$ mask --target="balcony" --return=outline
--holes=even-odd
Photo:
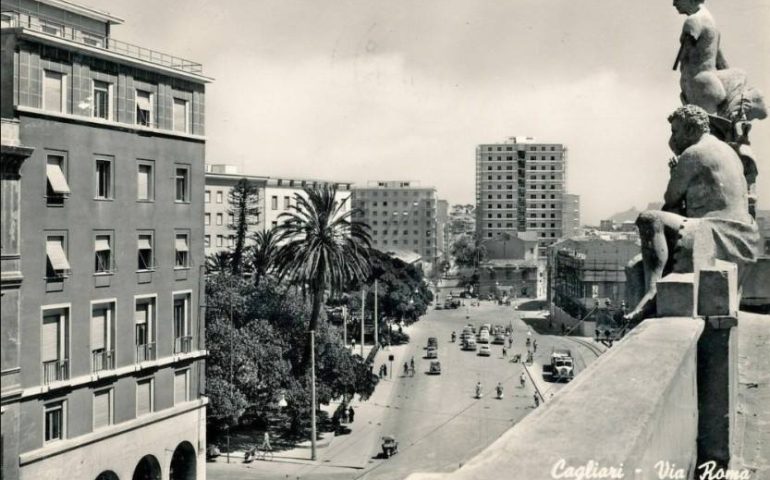
[[[111,370],[115,368],[114,355],[114,350],[99,349],[92,351],[92,355],[93,373],[106,370]]]
[[[156,345],[153,341],[152,343],[142,344],[136,346],[137,350],[137,354],[136,357],[138,362],[151,361],[156,359]]]
[[[61,360],[56,360],[43,362],[43,383],[47,385],[58,381],[69,380],[69,374],[68,359]]]
[[[2,14],[10,18],[3,18],[3,26],[11,28],[23,28],[54,37],[60,38],[87,46],[127,56],[136,59],[169,68],[195,74],[202,74],[202,64],[194,62],[178,57],[135,45],[98,34],[81,30],[69,25],[63,25],[59,19],[51,19],[41,15],[18,8],[6,11]]]
[[[190,353],[192,350],[192,336],[183,336],[181,337],[176,337],[174,340],[174,353]]]

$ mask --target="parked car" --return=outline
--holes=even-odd
[[[438,357],[438,355],[437,348],[433,347],[429,347],[426,354],[426,358],[430,359],[434,359]]]
[[[476,351],[477,347],[477,343],[475,337],[470,337],[465,340],[463,347],[464,350],[472,351]]]
[[[432,347],[437,349],[438,347],[438,341],[436,337],[429,337],[427,343],[427,348],[431,348]]]
[[[491,343],[498,345],[501,345],[505,344],[505,337],[502,333],[497,333]]]
[[[490,335],[488,330],[481,330],[480,334],[479,335],[478,342],[486,344],[490,343]]]
[[[441,365],[439,361],[432,361],[430,364],[429,370],[429,374],[434,374],[436,375],[441,374]]]
[[[491,356],[491,350],[489,346],[490,345],[482,345],[479,347],[478,354],[480,356]]]

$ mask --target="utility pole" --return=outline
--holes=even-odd
[[[347,309],[344,305],[343,308],[343,344],[346,348],[347,346],[347,313],[348,315]]]
[[[361,357],[364,358],[364,337],[365,315],[365,287],[362,286],[361,299],[361,346],[360,344]]]
[[[378,344],[378,303],[378,281],[379,280],[375,279],[374,284],[374,345],[377,346]]]

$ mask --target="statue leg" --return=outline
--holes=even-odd
[[[635,308],[625,316],[626,320],[633,321],[639,321],[654,309],[657,290],[657,281],[661,279],[669,263],[670,258],[669,251],[669,244],[673,242],[682,224],[683,217],[674,213],[659,211],[646,211],[639,215],[636,223],[640,233],[642,248],[642,260],[644,267],[644,283],[646,291]]]
[[[703,71],[689,79],[689,91],[686,96],[691,103],[699,106],[705,110],[710,114],[718,114],[720,106],[725,99],[727,95],[725,88],[721,80],[717,75],[715,71]]]

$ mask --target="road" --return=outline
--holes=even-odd
[[[369,404],[368,408],[380,409],[379,431],[368,433],[370,439],[384,435],[394,435],[400,443],[400,452],[389,459],[380,458],[378,445],[372,441],[355,444],[370,451],[361,453],[368,456],[367,467],[361,470],[328,468],[336,462],[333,454],[322,459],[327,465],[293,470],[290,478],[399,479],[417,471],[448,472],[456,469],[492,443],[534,408],[534,386],[528,379],[524,388],[519,387],[519,378],[523,365],[509,361],[512,354],[519,353],[526,357],[525,339],[530,328],[520,318],[520,313],[511,306],[502,306],[482,301],[479,307],[461,307],[455,310],[431,310],[409,329],[411,339],[409,345],[400,347],[388,394]],[[463,326],[470,322],[477,326],[488,323],[513,326],[514,345],[507,358],[502,357],[502,345],[492,345],[491,357],[480,357],[474,352],[462,351],[459,344],[450,341],[452,331],[461,332]],[[532,338],[537,340],[538,346],[534,364],[529,367],[532,376],[546,401],[563,386],[546,382],[540,365],[548,363],[552,347],[569,347],[576,355],[576,374],[596,357],[590,350],[566,338],[541,335],[532,330]],[[428,375],[429,360],[424,358],[426,341],[431,335],[439,339],[439,358],[442,368],[442,375]],[[403,376],[401,364],[412,357],[416,360],[416,376]],[[504,400],[495,399],[495,387],[500,381],[504,388]],[[484,394],[481,400],[474,399],[476,382],[481,382]],[[210,478],[227,478],[210,470]],[[356,429],[354,425],[350,441],[355,441]],[[286,478],[283,474],[274,478]]]

